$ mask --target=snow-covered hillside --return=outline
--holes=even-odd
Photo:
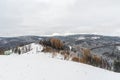
[[[32,44],[33,46],[32,51],[29,52],[25,54],[19,55],[11,54],[13,55],[7,55],[9,56],[4,55],[0,56],[0,80],[120,80],[120,73],[117,73],[105,70],[91,66],[84,64],[74,62],[70,61],[61,60],[57,59],[54,59],[50,57],[51,55],[46,53],[38,52],[43,48],[37,45],[33,44]],[[38,50],[37,48],[38,46]]]

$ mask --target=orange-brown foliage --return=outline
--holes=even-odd
[[[83,56],[80,61],[81,62],[86,63],[90,63],[91,56],[90,51],[90,49],[84,48],[82,48],[81,51]]]
[[[79,62],[80,62],[80,58],[78,57],[74,57],[73,56],[72,61]]]
[[[2,49],[0,49],[0,55],[4,55],[4,50]]]
[[[63,42],[60,40],[56,38],[51,38],[50,41],[51,45],[57,49],[62,49],[63,45]]]
[[[82,63],[86,63],[86,59],[82,58],[80,58],[80,62]]]
[[[89,56],[90,54],[90,49],[84,48],[82,48],[81,51],[84,57],[85,56]]]
[[[42,51],[45,52],[52,52],[54,50],[50,47],[44,47]]]
[[[94,54],[93,59],[97,64],[100,64],[101,61],[100,56],[99,58],[96,54],[95,56]]]

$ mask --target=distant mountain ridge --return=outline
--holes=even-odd
[[[114,44],[119,44],[120,42],[120,37],[105,36],[101,35],[87,34],[77,34],[75,35],[60,36],[27,36],[13,37],[0,37],[0,48],[10,48],[10,46],[12,47],[22,44],[28,44],[33,42],[37,42],[41,39],[44,39],[52,37],[58,38],[66,42],[71,45],[75,44],[75,45],[79,44],[83,44],[83,43],[85,44],[86,41],[88,44],[94,44],[100,43],[101,44],[108,45],[109,43]],[[94,46],[89,46],[83,45],[86,47],[95,48]],[[98,45],[97,47],[99,47],[99,44]]]

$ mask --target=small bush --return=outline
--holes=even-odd
[[[63,45],[64,46],[62,41],[56,38],[51,38],[50,41],[52,47],[58,49],[63,49]]]
[[[0,55],[4,55],[4,50],[2,49],[0,49]]]
[[[79,62],[80,62],[80,58],[78,57],[74,57],[73,56],[72,61]]]

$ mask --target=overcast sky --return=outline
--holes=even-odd
[[[109,35],[119,35],[120,37],[120,0],[0,0],[0,36],[4,36],[25,35],[38,35],[58,33],[63,33],[61,34],[68,33],[93,33]]]

